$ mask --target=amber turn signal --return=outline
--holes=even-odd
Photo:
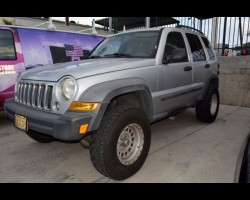
[[[75,101],[71,103],[69,110],[76,111],[89,111],[94,110],[98,107],[99,103],[97,102],[79,102]]]
[[[84,124],[82,125],[81,125],[79,130],[79,134],[85,134],[87,132],[88,124]]]

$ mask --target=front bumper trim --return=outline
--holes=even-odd
[[[15,102],[14,103],[14,99],[9,99],[5,101],[4,108],[5,116],[14,122],[15,114],[21,115],[26,117],[28,121],[28,126],[29,130],[38,132],[39,133],[51,136],[57,139],[65,141],[78,141],[82,139],[84,135],[79,134],[79,129],[82,124],[90,124],[92,117],[90,113],[74,112],[68,112],[62,115],[51,113],[46,112],[27,107],[26,107]]]

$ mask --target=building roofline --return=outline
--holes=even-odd
[[[48,21],[48,19],[37,17],[11,17],[9,18],[14,18],[27,19],[31,19],[39,21],[44,21],[44,22]],[[93,27],[89,25],[79,24],[70,23],[70,26],[76,26],[86,28],[91,28]],[[65,24],[65,22],[63,21],[52,19],[52,21],[58,23]],[[98,29],[101,30],[104,28],[95,27],[98,31]]]
[[[10,25],[0,25],[0,27],[15,28],[31,29],[36,30],[50,31],[53,32],[60,32],[73,33],[87,35],[93,36],[97,36],[108,37],[105,35],[101,35],[99,34],[97,35],[89,33],[84,33],[77,31],[60,30],[49,30],[45,28],[33,27],[20,26]]]

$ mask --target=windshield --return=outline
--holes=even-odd
[[[112,36],[103,41],[97,48],[93,50],[94,51],[90,54],[89,58],[96,58],[121,57],[144,58],[154,58],[156,54],[158,38],[160,32],[159,30],[155,30],[153,31],[146,31],[134,32],[117,35]]]

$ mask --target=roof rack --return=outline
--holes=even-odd
[[[191,29],[196,31],[204,35],[205,34],[201,31],[192,27],[183,25],[176,25],[176,28],[182,28]]]

